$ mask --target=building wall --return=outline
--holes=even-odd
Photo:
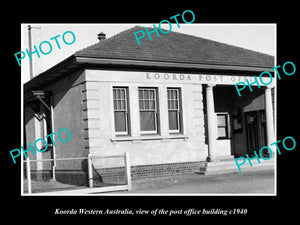
[[[56,145],[55,150],[57,159],[64,158],[82,157],[88,154],[85,150],[83,142],[84,138],[83,129],[84,131],[84,119],[83,115],[84,103],[84,71],[78,71],[44,88],[45,91],[51,91],[53,100],[53,130],[56,134],[54,136]],[[84,163],[82,160],[69,160],[67,161],[57,161],[56,170],[64,169],[77,169],[81,170]],[[58,130],[65,128],[69,130],[71,134],[71,139],[67,142],[61,142],[57,136]],[[60,132],[61,139],[65,140],[68,138],[68,134],[64,131]]]
[[[234,103],[234,107],[241,107],[242,111],[242,120],[243,124],[242,129],[242,133],[233,134],[233,146],[234,154],[237,156],[244,156],[247,152],[246,128],[245,116],[245,112],[253,111],[265,109],[264,92],[264,90],[258,89],[256,88],[253,92],[245,93],[243,97],[239,98],[237,97],[235,102]]]
[[[233,84],[247,77],[215,75],[189,74],[189,75],[160,72],[116,71],[118,70],[90,70],[85,70],[86,81],[85,88],[86,88],[88,128],[85,138],[86,142],[85,147],[93,155],[119,155],[125,152],[129,152],[131,156],[131,162],[133,166],[138,165],[145,165],[205,160],[207,156],[207,145],[204,128],[205,124],[203,109],[203,96],[205,96],[202,85],[212,81],[218,84],[214,87],[215,103],[215,112],[228,112],[231,118],[232,111],[238,107],[242,107],[242,114],[247,111],[258,110],[264,108],[263,90],[253,87],[254,92],[244,93],[242,98],[239,98]],[[138,87],[156,87],[159,94],[160,135],[150,137],[141,135],[139,129],[138,91]],[[116,86],[128,87],[129,92],[131,133],[130,137],[116,137],[114,131],[114,121],[112,88]],[[182,94],[183,122],[183,134],[176,137],[168,134],[167,100],[166,91],[167,87],[176,87],[181,88]],[[219,146],[218,156],[245,154],[246,150],[246,136],[244,121],[243,117],[243,131],[239,134],[232,134],[231,139],[225,140],[217,140],[217,146]],[[101,165],[111,167],[120,165],[118,163],[107,160],[107,163],[101,162]]]
[[[235,90],[234,86],[222,86],[216,85],[218,86],[215,86],[213,91],[214,93],[215,113],[225,113],[223,112],[229,113],[229,117],[231,121],[232,116],[233,104],[233,99],[237,96],[234,96],[234,92]],[[216,142],[217,154],[221,156],[226,156],[233,155],[232,146],[233,139],[232,137],[231,130],[232,130],[230,127],[230,139],[217,139]],[[230,121],[228,125],[231,125]]]
[[[219,151],[229,151],[232,155],[239,156],[246,155],[247,151],[246,129],[244,112],[260,110],[265,109],[264,94],[264,90],[253,87],[253,92],[248,91],[248,90],[242,93],[242,97],[239,97],[234,86],[215,86],[214,90],[215,112],[228,112],[230,116],[231,120],[231,127],[232,125],[232,121],[233,111],[239,108],[241,109],[242,127],[242,133],[232,133],[232,126],[231,129],[231,139],[225,140],[217,140],[218,146],[220,146]]]
[[[87,142],[86,146],[92,155],[119,155],[129,151],[132,166],[182,162],[200,161],[206,159],[207,155],[207,145],[205,144],[204,127],[204,121],[202,95],[202,84],[183,83],[179,80],[170,82],[145,80],[140,80],[145,73],[139,72],[135,72],[92,70],[86,70],[86,90],[88,121],[89,128],[86,137]],[[138,87],[158,87],[158,92],[160,127],[160,135],[143,136],[139,132],[139,124]],[[131,130],[131,137],[116,137],[114,130],[113,97],[112,88],[115,86],[125,86],[129,88],[129,95]],[[170,135],[168,131],[167,96],[167,87],[176,87],[181,88],[182,95],[183,121],[183,134],[177,135]],[[101,161],[101,166],[106,166],[110,167],[119,166],[118,162],[111,160],[105,162]]]
[[[30,160],[38,160],[47,159],[51,158],[52,151],[52,147],[48,146],[46,150],[42,152],[37,151],[35,147],[35,143],[38,149],[43,149],[46,147],[42,145],[42,141],[35,142],[37,139],[44,138],[42,134],[42,130],[43,128],[41,124],[42,122],[41,116],[39,114],[36,110],[39,110],[39,107],[37,107],[39,102],[37,99],[35,103],[30,103],[26,102],[24,105],[24,124],[26,132],[25,133],[25,141],[26,145],[23,146],[24,150],[25,151],[29,151],[22,155],[25,160],[27,156]],[[31,169],[33,170],[37,170],[50,169],[51,167],[51,162],[41,163],[43,162],[31,162]],[[31,145],[33,150],[30,150],[30,143]]]
[[[25,133],[25,138],[26,146],[22,146],[25,148],[23,149],[29,149],[29,143],[33,144],[31,145],[33,146],[36,139],[36,132],[37,132],[35,123],[36,123],[37,118],[35,118],[35,114],[33,108],[30,107],[28,103],[24,104],[24,124],[26,132]],[[36,159],[36,154],[35,156],[32,152],[28,152],[27,156],[31,159]]]
[[[51,91],[53,100],[53,129],[56,145],[55,150],[57,158],[86,157],[89,153],[93,156],[103,156],[122,155],[126,152],[130,152],[130,162],[137,174],[141,174],[141,166],[150,166],[145,171],[151,168],[168,168],[167,164],[172,164],[172,169],[176,170],[187,162],[193,165],[206,160],[208,154],[205,128],[206,124],[204,115],[205,97],[205,84],[212,81],[217,83],[214,89],[215,112],[228,112],[231,118],[233,110],[239,107],[242,109],[243,131],[238,134],[231,134],[231,139],[223,140],[217,140],[218,156],[241,155],[246,154],[246,136],[244,112],[248,111],[264,109],[264,90],[254,88],[255,92],[243,93],[243,97],[239,98],[233,85],[237,80],[234,76],[192,74],[168,74],[164,72],[151,73],[139,71],[99,70],[88,69],[75,72],[51,84],[41,90]],[[159,117],[159,135],[141,135],[140,130],[138,87],[156,87],[158,91]],[[130,120],[131,132],[129,137],[117,137],[114,130],[113,91],[114,86],[128,87],[129,95]],[[180,88],[182,100],[183,129],[181,134],[169,134],[168,126],[167,87]],[[69,161],[57,161],[56,166],[57,177],[66,177],[71,173],[77,173],[81,180],[85,179],[87,170],[87,160],[71,160]],[[26,142],[34,143],[35,139],[40,138],[40,129],[38,120],[30,107],[26,106],[25,110]],[[124,160],[120,158],[93,159],[94,169],[99,171],[108,168],[120,168],[124,166]],[[63,128],[69,129],[71,136],[71,140],[65,143],[58,141],[57,132]],[[52,165],[45,163],[37,163],[34,167],[38,170],[48,170],[48,176]],[[51,147],[50,151],[36,154],[37,159],[51,158]],[[62,139],[67,139],[66,135],[62,133]]]
[[[136,71],[101,70],[86,69],[75,72],[51,84],[41,90],[51,91],[53,100],[53,129],[56,145],[55,150],[57,158],[86,157],[89,153],[93,156],[103,156],[122,155],[129,151],[133,178],[146,177],[155,177],[165,174],[182,174],[193,171],[207,158],[208,154],[205,126],[207,126],[204,113],[205,99],[205,84],[212,81],[217,83],[214,89],[215,112],[228,112],[231,118],[233,110],[239,107],[242,109],[243,131],[238,134],[231,134],[231,139],[217,140],[218,156],[241,155],[246,154],[246,136],[244,112],[255,110],[264,109],[264,91],[256,88],[254,92],[244,93],[242,98],[238,97],[232,84],[243,77],[236,78],[232,76],[192,74],[188,75],[160,72],[154,73],[150,76],[148,72]],[[138,87],[157,87],[158,93],[160,130],[158,135],[141,135],[140,130]],[[117,137],[114,130],[113,91],[114,86],[128,87],[129,99],[131,134],[127,137]],[[81,184],[86,183],[87,175],[87,160],[56,161],[56,179],[62,182]],[[167,87],[180,88],[182,100],[183,130],[181,134],[169,134],[168,127]],[[119,178],[124,176],[124,158],[106,158],[104,159],[93,159],[93,172],[97,181],[114,181],[119,182]],[[29,106],[25,106],[26,143],[33,142],[40,137],[40,123]],[[43,171],[43,177],[51,178],[51,168],[54,164],[44,163],[37,163],[32,167],[39,171]],[[63,128],[69,129],[71,136],[71,140],[65,143],[58,141],[57,132]],[[37,153],[36,159],[46,159],[51,157],[53,149],[49,148],[49,152]],[[62,140],[68,137],[62,133]]]

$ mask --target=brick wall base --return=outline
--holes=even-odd
[[[194,171],[199,170],[200,167],[204,165],[205,161],[197,161],[193,162],[173,163],[159,164],[132,166],[131,173],[132,180],[136,180],[150,178],[154,178],[167,177],[179,175],[190,174],[194,173]],[[109,184],[126,184],[125,171],[125,167],[117,167],[113,168],[109,168],[99,169],[93,168],[93,175],[94,185]],[[84,186],[88,186],[88,176],[87,171],[77,170],[56,170],[56,180],[62,183],[72,184],[77,185]],[[50,171],[32,171],[32,180],[47,180],[51,179],[52,175]]]

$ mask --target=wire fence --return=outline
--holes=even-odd
[[[129,159],[129,154],[125,153],[124,155],[104,156],[93,156],[89,155],[86,157],[53,159],[31,160],[28,158],[23,161],[23,194],[83,194],[103,192],[122,190],[131,190],[131,177]]]

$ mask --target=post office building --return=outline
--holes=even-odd
[[[101,39],[98,43],[76,52],[71,56],[24,84],[24,127],[26,144],[32,143],[37,139],[64,128],[70,130],[71,138],[68,143],[56,142],[56,146],[52,146],[49,138],[49,151],[29,156],[34,159],[82,157],[87,155],[104,156],[117,155],[129,152],[132,178],[154,177],[193,172],[210,163],[225,161],[234,161],[234,157],[249,155],[261,147],[273,142],[274,138],[274,86],[261,84],[258,88],[253,77],[274,67],[274,57],[269,55],[210,40],[176,32],[152,36],[152,40],[143,39],[139,46],[135,39],[134,32],[145,28],[137,26],[105,39]],[[70,162],[60,167],[56,167],[56,172],[81,173],[83,168]],[[233,84],[247,80],[252,83],[252,92],[246,88],[240,98]],[[44,176],[51,176],[49,166],[39,162],[34,169]],[[109,161],[103,161],[101,166],[108,168],[105,173],[109,171],[110,177],[114,177],[114,169],[118,166]]]

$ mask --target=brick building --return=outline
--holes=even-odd
[[[253,76],[274,67],[274,57],[257,52],[185,34],[174,32],[157,36],[153,33],[151,41],[145,38],[140,40],[142,45],[138,45],[133,33],[144,28],[136,26],[77,52],[68,58],[24,84],[24,112],[25,140],[27,144],[63,128],[67,128],[71,132],[72,138],[68,143],[56,143],[55,149],[42,153],[37,152],[33,159],[81,157],[89,154],[102,156],[107,155],[118,155],[128,151],[131,157],[132,175],[134,179],[147,176],[151,177],[193,172],[206,164],[225,160],[234,162],[234,157],[242,156],[270,143],[274,138],[274,124],[271,87],[253,87],[253,92],[244,89],[242,97],[238,96],[234,84],[247,79],[253,82]],[[57,173],[81,173],[82,167],[69,163],[55,168]],[[103,162],[107,170],[100,170],[112,177],[118,173],[118,166]],[[39,163],[34,169],[42,174],[48,174],[52,166]]]

